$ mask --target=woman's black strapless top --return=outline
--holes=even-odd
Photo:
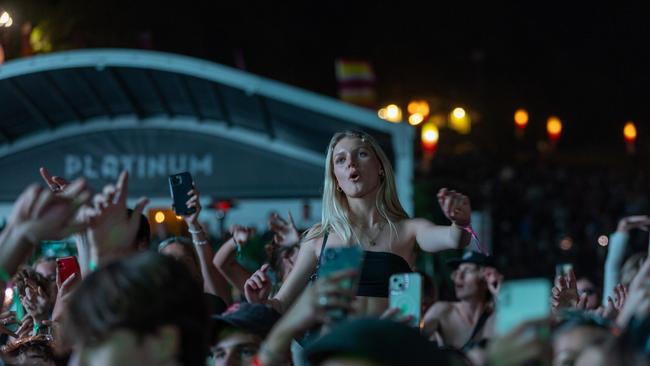
[[[362,268],[359,280],[359,284],[357,292],[358,296],[387,298],[389,291],[389,280],[392,274],[413,272],[411,268],[404,258],[393,253],[387,252],[364,251],[364,256]],[[317,272],[320,265],[327,240],[327,233],[324,237],[316,271]]]

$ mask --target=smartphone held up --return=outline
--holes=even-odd
[[[196,211],[195,207],[188,208],[185,203],[190,199],[190,195],[188,194],[194,187],[192,176],[189,172],[183,172],[172,175],[168,178],[171,196],[172,197],[174,210],[177,215],[186,216],[193,215]]]

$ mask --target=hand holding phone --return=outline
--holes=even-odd
[[[392,275],[389,280],[389,308],[394,308],[399,309],[401,316],[411,316],[410,320],[408,324],[413,327],[419,327],[420,323],[422,296],[422,279],[420,273],[402,273]]]
[[[328,278],[334,274],[346,270],[360,270],[363,258],[363,250],[358,246],[346,247],[326,248],[322,255],[321,263],[318,269],[318,278]],[[358,281],[359,275],[352,278],[348,277],[339,282],[339,286],[345,290],[351,290],[354,294],[358,285]],[[347,315],[342,309],[335,309],[327,313],[329,317],[336,321],[344,319]]]
[[[58,280],[61,284],[71,276],[75,273],[79,279],[81,275],[80,267],[76,257],[72,256],[68,256],[70,257],[56,258]]]
[[[522,323],[527,321],[543,319],[549,317],[551,310],[549,299],[551,292],[551,285],[549,281],[540,277],[539,279],[530,279],[506,281],[502,284],[496,303],[496,314],[495,331],[497,335],[504,335]]]
[[[177,215],[188,216],[196,212],[196,208],[192,207],[188,208],[186,204],[190,197],[189,192],[194,188],[193,179],[189,172],[183,172],[169,176],[169,184],[171,196],[172,197],[174,210]]]

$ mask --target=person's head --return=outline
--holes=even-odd
[[[580,277],[576,282],[577,291],[579,296],[583,296],[584,293],[587,297],[587,301],[586,308],[590,310],[596,309],[600,304],[600,298],[598,289],[592,280],[587,277]]]
[[[478,299],[489,300],[491,296],[483,273],[483,269],[489,266],[493,266],[492,258],[477,252],[466,251],[461,258],[452,259],[447,262],[453,269],[451,276],[454,286],[456,297],[460,300],[474,300]]]
[[[21,365],[28,365],[51,366],[55,366],[54,355],[50,342],[42,335],[24,337],[13,341],[2,348],[1,351],[11,359],[12,364]]]
[[[29,288],[34,293],[42,292],[43,296],[47,303],[38,306],[44,306],[43,311],[51,311],[55,301],[56,296],[55,285],[53,289],[50,281],[42,275],[30,267],[24,267],[15,275],[15,283],[21,303],[25,307],[29,307],[27,297],[27,292]]]
[[[606,322],[600,318],[594,317],[582,312],[565,312],[562,316],[563,318],[552,334],[553,355],[553,365],[559,366],[568,365],[572,365],[580,355],[582,351],[592,344],[603,342],[609,338],[609,333]]]
[[[64,326],[71,341],[75,344],[71,364],[92,366],[125,364],[152,365],[205,365],[208,348],[207,336],[209,320],[201,286],[194,280],[185,266],[172,258],[152,252],[144,252],[106,265],[86,277],[70,300]]]
[[[390,225],[395,232],[394,222],[408,216],[398,200],[394,174],[390,161],[377,142],[369,135],[360,131],[345,131],[336,133],[330,141],[327,151],[324,182],[321,227],[317,230],[308,234],[305,240],[322,235],[323,232],[333,230],[345,241],[350,241],[354,235],[350,225],[350,216],[348,200],[363,197],[374,197],[378,212]]]
[[[268,262],[275,273],[279,282],[284,281],[292,270],[297,259],[299,250],[299,246],[298,244],[287,247],[276,244],[273,242],[265,245],[265,249],[269,258]]]
[[[214,317],[216,333],[211,351],[215,366],[237,366],[250,365],[253,358],[257,353],[262,342],[266,337],[275,323],[281,316],[271,308],[261,304],[237,303],[232,305],[223,314]]]
[[[332,366],[336,365],[357,366],[372,366],[415,365],[422,364],[422,360],[427,360],[428,364],[443,365],[456,364],[444,353],[436,349],[434,345],[420,335],[418,331],[405,325],[393,321],[367,318],[369,319],[357,319],[344,322],[334,327],[330,332],[312,343],[305,348],[305,356],[309,363],[316,366]]]
[[[140,252],[145,251],[149,249],[151,237],[151,233],[149,223],[147,218],[144,214],[140,214],[140,220],[138,230],[135,238],[133,242],[131,247],[134,252]],[[129,218],[131,217],[134,211],[131,209],[127,209]]]
[[[185,265],[195,280],[202,284],[203,280],[198,257],[191,240],[185,237],[171,237],[161,242],[158,247],[158,253],[172,257]]]
[[[621,283],[627,288],[630,284],[638,272],[641,267],[647,256],[646,252],[640,252],[634,254],[627,259],[624,263],[621,269]]]
[[[56,274],[57,268],[56,261],[56,257],[41,257],[32,265],[33,269],[47,280],[49,284],[49,293],[55,298],[58,290],[56,283]]]

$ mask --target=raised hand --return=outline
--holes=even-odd
[[[462,227],[466,227],[470,225],[471,219],[471,207],[469,198],[466,196],[453,190],[449,190],[446,188],[441,188],[437,195],[438,201],[441,208],[446,217],[455,224]]]
[[[533,364],[538,364],[546,365],[550,363],[553,352],[548,337],[544,335],[549,333],[548,329],[550,325],[548,320],[540,320],[523,323],[504,336],[493,339],[489,344],[487,350],[487,363],[491,365],[513,366]]]
[[[489,290],[493,297],[499,296],[500,287],[503,281],[503,275],[499,273],[497,269],[493,267],[486,267],[482,270],[482,274],[487,284]]]
[[[134,240],[138,229],[142,211],[148,202],[148,198],[140,198],[134,208],[132,215],[128,216],[126,203],[128,192],[128,173],[124,171],[120,174],[116,186],[110,185],[105,186],[103,193],[95,195],[94,200],[94,211],[90,217],[90,239],[95,251],[96,260],[117,254],[123,254],[125,250],[129,250],[129,247]]]
[[[389,308],[384,311],[380,317],[380,319],[384,319],[393,321],[402,324],[409,326],[413,318],[411,315],[401,315],[401,310],[398,308]]]
[[[644,215],[640,215],[636,216],[631,216],[625,217],[620,220],[618,224],[617,231],[628,231],[634,229],[639,229],[644,231],[648,231],[650,224],[650,216]]]
[[[63,314],[64,314],[69,302],[71,296],[79,283],[81,279],[77,277],[77,273],[74,273],[70,276],[62,283],[60,279],[57,271],[56,283],[58,289],[56,301],[52,313],[52,320],[56,322],[61,320]]]
[[[273,213],[269,219],[268,223],[269,229],[275,233],[274,238],[274,242],[282,246],[291,246],[300,243],[300,235],[295,225],[291,212],[288,212],[288,222],[282,219],[277,213]]]
[[[237,244],[244,246],[255,234],[255,229],[238,225],[234,225],[230,228],[230,232]]]
[[[342,285],[344,283],[351,283],[358,274],[358,270],[343,270],[332,274],[326,277],[321,277],[312,285],[307,287],[288,311],[283,318],[283,326],[288,326],[298,332],[305,331],[315,325],[320,324],[327,324],[334,320],[329,315],[334,310],[343,310],[344,313],[348,314],[353,312],[352,300],[354,299],[355,293],[353,289]]]
[[[193,183],[193,189],[188,192],[188,196],[191,196],[186,203],[187,208],[195,208],[195,212],[188,216],[183,216],[183,218],[186,223],[190,228],[194,228],[199,226],[198,219],[200,213],[202,209],[200,202],[200,194],[197,188],[195,183]]]
[[[249,303],[261,303],[268,299],[271,291],[271,281],[267,273],[270,268],[270,264],[265,264],[259,269],[245,282],[244,287],[245,297]]]
[[[24,231],[27,237],[33,244],[42,240],[54,240],[62,238],[84,229],[85,225],[74,220],[75,215],[81,205],[89,201],[91,193],[84,179],[79,179],[66,186],[65,190],[59,194],[55,194],[36,185],[29,186],[18,199],[9,220],[9,225],[13,227],[22,224],[30,228]]]
[[[53,193],[57,193],[61,192],[68,186],[69,182],[63,178],[58,176],[52,176],[49,172],[45,167],[41,167],[39,170],[41,176],[50,189]]]
[[[572,270],[565,276],[557,276],[555,280],[555,284],[552,290],[552,294],[551,303],[554,311],[567,307],[574,307],[583,308],[586,304],[586,294],[579,296],[577,291],[576,280],[573,270]]]

